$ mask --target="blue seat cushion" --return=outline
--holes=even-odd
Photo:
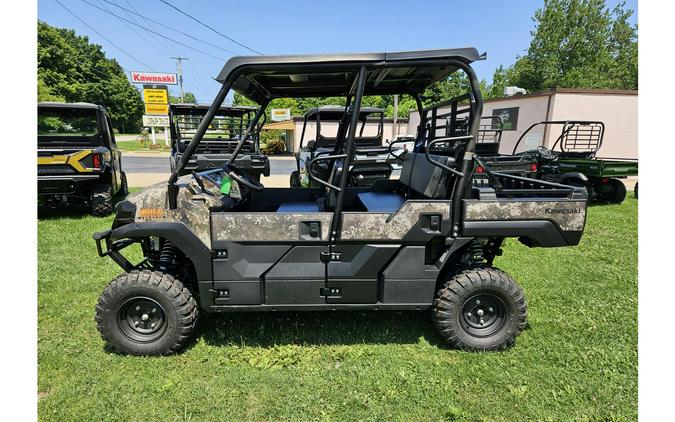
[[[400,194],[392,192],[362,192],[357,194],[359,199],[369,212],[383,212],[392,213],[398,210],[406,200]]]
[[[289,202],[281,204],[277,210],[277,212],[320,212],[317,202],[306,201],[308,202]]]

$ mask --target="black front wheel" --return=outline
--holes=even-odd
[[[94,186],[90,194],[90,213],[94,216],[99,217],[106,216],[112,213],[113,208],[112,197],[112,189],[111,185],[102,184]]]
[[[197,318],[197,305],[189,290],[179,281],[165,273],[147,270],[140,271],[136,270],[120,275],[107,286],[99,298],[96,308],[96,317],[97,327],[104,341],[116,352],[125,354],[142,355],[167,355],[181,350],[190,340]]]
[[[527,316],[527,306],[523,291],[510,276],[499,270],[492,268],[477,268],[463,271],[448,279],[439,290],[432,307],[433,320],[439,334],[450,346],[467,350],[490,351],[503,349],[511,346],[515,343],[515,339],[525,327]]]

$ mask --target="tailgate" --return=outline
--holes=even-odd
[[[569,186],[498,173],[493,173],[505,188],[500,192],[496,192],[494,188],[480,183],[474,184],[473,197],[464,200],[462,222],[462,235],[472,237],[515,237],[528,246],[552,247],[578,245],[585,227],[587,203],[587,194],[585,188]]]

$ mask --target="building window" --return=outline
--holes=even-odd
[[[513,131],[517,130],[517,126],[519,107],[510,107],[512,108],[493,109],[493,115],[501,117],[504,131]]]

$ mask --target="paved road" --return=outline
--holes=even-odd
[[[169,158],[165,156],[157,157],[138,156],[124,155],[122,159],[123,168],[126,173],[144,173],[167,174],[170,172]],[[271,175],[289,175],[295,168],[295,160],[286,158],[273,157],[270,159]]]

